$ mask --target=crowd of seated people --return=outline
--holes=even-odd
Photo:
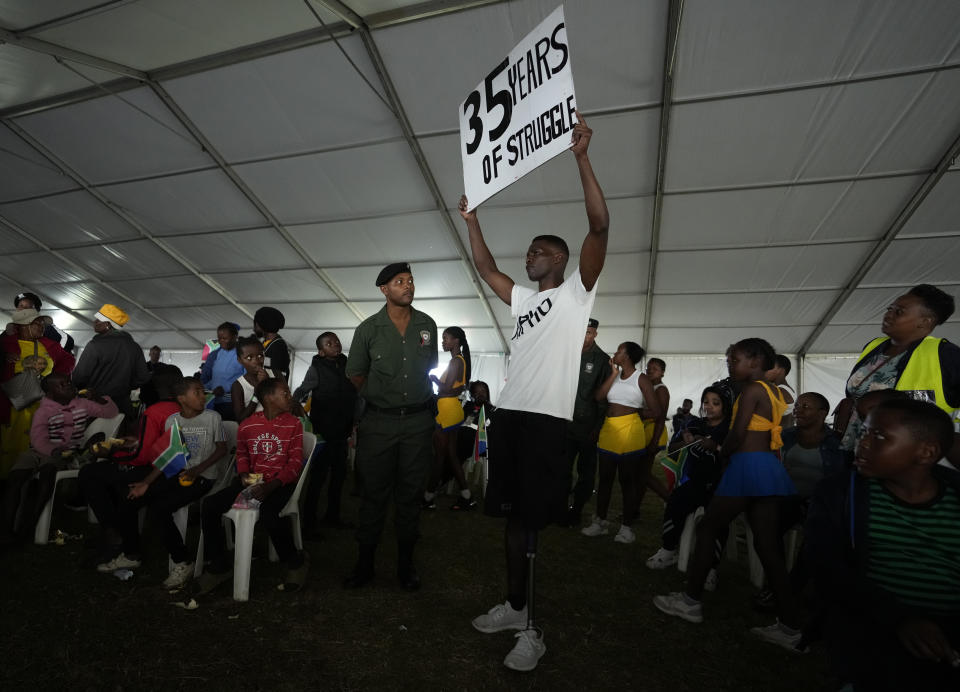
[[[655,540],[661,547],[645,562],[649,569],[665,569],[679,562],[680,537],[688,518],[703,507],[684,588],[652,599],[657,610],[691,623],[702,623],[707,609],[702,592],[715,590],[729,527],[741,513],[749,525],[766,582],[752,605],[778,617],[773,624],[751,630],[760,639],[800,655],[814,645],[825,648],[843,689],[960,689],[960,461],[956,416],[960,403],[960,348],[931,334],[953,314],[954,299],[934,286],[919,285],[896,299],[885,312],[881,336],[867,344],[857,359],[830,427],[831,401],[816,391],[793,391],[786,382],[792,363],[761,338],[743,338],[726,351],[729,377],[702,390],[697,408],[689,398],[673,417],[673,436],[665,436],[670,394],[663,381],[667,363],[624,341],[588,386],[599,412],[577,454],[599,453],[599,487],[594,516],[581,533],[594,538],[612,533],[619,544],[636,543],[638,507],[648,486],[666,502]],[[171,566],[164,588],[184,587],[194,574],[191,555],[173,516],[183,507],[198,505],[210,563],[195,587],[207,594],[229,578],[231,565],[220,519],[242,492],[259,502],[261,520],[284,565],[284,591],[305,585],[309,560],[295,545],[289,523],[279,517],[307,462],[313,470],[303,498],[306,536],[322,528],[350,526],[341,509],[350,440],[363,403],[344,371],[345,359],[337,334],[323,331],[302,384],[290,393],[290,354],[280,334],[284,315],[274,308],[259,309],[252,336],[240,338],[238,325],[223,323],[196,379],[161,361],[159,346],[150,349],[150,362],[126,331],[127,314],[105,304],[93,318],[96,335],[76,362],[65,336],[39,315],[40,297],[21,293],[1,342],[4,354],[0,414],[2,428],[0,546],[9,551],[28,536],[54,489],[53,476],[79,462],[78,491],[102,528],[100,572],[140,568],[143,555],[138,517],[142,508],[159,531]],[[424,507],[435,507],[439,482],[455,478],[459,491],[452,509],[471,509],[476,503],[460,463],[482,455],[479,421],[497,420],[486,382],[472,380],[465,331],[451,326],[443,335],[452,362],[436,383],[445,402],[438,412],[435,473],[425,484]],[[93,418],[113,416],[126,414],[117,444],[83,449],[84,428]],[[623,497],[619,528],[612,523],[610,501],[613,483],[618,476]],[[172,474],[163,470],[177,435],[186,462]],[[792,529],[803,533],[802,549],[788,561],[783,538]],[[322,439],[311,460],[303,459],[304,424]],[[223,421],[238,423],[236,456],[229,455]],[[669,485],[661,481],[654,460],[665,456],[676,472]],[[327,485],[326,514],[317,517],[323,485]],[[579,526],[580,507],[571,507],[571,524]],[[37,391],[25,389],[30,377],[40,383]],[[139,388],[139,408],[130,397]]]

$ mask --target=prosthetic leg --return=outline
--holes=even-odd
[[[538,636],[542,636],[542,630],[535,625],[535,565],[538,536],[538,531],[527,529],[527,542],[526,555],[528,562],[527,587],[527,624],[526,629],[531,630],[536,630]]]

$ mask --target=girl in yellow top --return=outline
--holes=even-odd
[[[434,436],[435,464],[430,484],[424,495],[424,509],[436,509],[435,497],[444,463],[449,466],[460,489],[460,497],[450,508],[454,510],[469,510],[476,505],[465,477],[461,461],[457,457],[456,447],[458,430],[464,421],[464,413],[459,398],[471,376],[471,363],[469,346],[463,329],[454,326],[446,329],[442,335],[442,349],[451,354],[451,359],[441,378],[431,375],[432,381],[438,386],[437,413],[436,419],[437,427]]]
[[[801,639],[799,615],[779,544],[779,518],[781,497],[797,493],[776,452],[781,447],[780,422],[787,405],[779,389],[764,382],[764,373],[773,367],[775,352],[768,342],[755,337],[735,343],[728,357],[728,369],[732,379],[742,383],[742,391],[734,406],[731,428],[720,450],[720,455],[726,466],[698,530],[696,547],[688,574],[686,592],[654,597],[654,605],[663,612],[694,622],[701,622],[703,618],[700,600],[706,578],[714,560],[715,541],[739,513],[745,513],[753,532],[756,551],[776,600],[778,622],[768,627],[755,627],[751,631],[761,639],[789,649],[794,649]]]

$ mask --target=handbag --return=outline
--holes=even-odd
[[[40,377],[33,368],[29,368],[16,374],[8,380],[0,384],[0,386],[9,399],[13,407],[17,410],[23,410],[43,397],[43,392],[40,381]],[[34,355],[38,355],[38,348],[36,340],[34,346]]]

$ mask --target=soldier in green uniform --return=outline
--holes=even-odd
[[[413,549],[419,534],[420,499],[433,461],[432,435],[434,430],[435,400],[429,373],[438,364],[437,327],[433,319],[412,307],[414,284],[409,263],[388,264],[378,275],[376,283],[386,298],[386,306],[358,326],[353,337],[345,372],[365,400],[365,410],[359,424],[357,448],[357,472],[363,479],[356,535],[359,546],[359,557],[353,572],[343,584],[349,588],[361,587],[373,578],[375,553],[384,525],[387,506],[392,496],[395,507],[395,527],[398,544],[397,576],[403,588],[412,591],[420,588],[420,580],[413,565]]]
[[[597,440],[606,410],[606,401],[596,401],[595,392],[610,374],[610,358],[595,342],[599,321],[591,318],[588,324],[581,354],[578,385],[574,407],[573,420],[567,424],[567,442],[568,468],[572,474],[573,462],[577,465],[577,482],[573,489],[573,502],[565,521],[567,526],[580,526],[583,507],[593,494],[597,467]]]

